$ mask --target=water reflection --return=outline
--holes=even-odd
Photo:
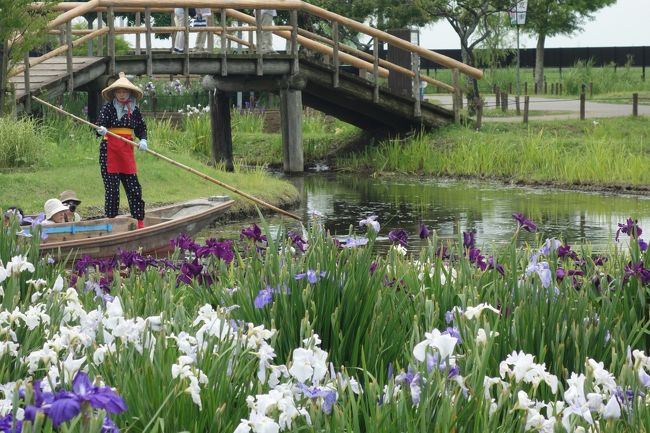
[[[511,217],[512,212],[522,212],[537,224],[542,237],[559,237],[571,244],[586,241],[592,244],[595,250],[604,250],[613,239],[618,223],[631,216],[639,220],[640,227],[650,229],[650,198],[638,196],[621,196],[582,192],[562,191],[505,186],[501,184],[458,181],[403,179],[375,179],[367,176],[308,174],[302,177],[287,178],[302,192],[303,200],[302,208],[292,211],[308,220],[312,210],[322,213],[324,223],[331,233],[341,236],[347,235],[352,224],[354,233],[363,233],[357,222],[367,215],[377,215],[381,226],[380,250],[390,243],[385,237],[390,229],[403,228],[410,234],[410,249],[418,250],[421,244],[418,235],[420,222],[436,230],[440,238],[457,238],[463,230],[476,230],[478,244],[503,243],[510,241],[517,224]],[[203,233],[207,236],[238,237],[241,227],[256,220],[252,219],[229,226],[219,225],[215,233]],[[272,229],[276,230],[282,225],[294,229],[300,227],[294,221],[269,216]],[[522,241],[533,241],[535,235],[524,234]]]

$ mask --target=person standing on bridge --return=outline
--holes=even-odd
[[[261,41],[259,41],[260,49],[262,54],[276,54],[273,47],[272,31],[268,31],[264,30],[262,33]],[[274,26],[273,20],[277,15],[276,9],[258,9],[255,14],[260,16],[260,25],[263,27]]]
[[[211,8],[196,8],[196,16],[194,20],[193,27],[207,27],[207,18],[213,14]],[[207,38],[207,32],[198,32],[195,44],[194,51],[197,52],[207,52],[205,47]]]
[[[142,191],[137,175],[133,146],[119,139],[107,134],[108,131],[133,141],[134,133],[139,139],[139,150],[147,151],[147,128],[136,102],[143,96],[143,92],[126,78],[125,74],[121,72],[118,80],[102,91],[102,96],[107,102],[102,108],[97,121],[98,128],[97,132],[101,137],[99,158],[101,173],[105,189],[105,213],[108,218],[112,218],[118,215],[121,182],[126,192],[131,214],[137,221],[137,228],[144,228],[145,203],[142,199]]]

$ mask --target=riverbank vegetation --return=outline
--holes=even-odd
[[[333,239],[322,229],[316,212],[306,234],[279,232],[275,235],[254,225],[243,229],[237,242],[211,240],[200,246],[187,236],[176,239],[171,257],[156,259],[125,250],[109,260],[81,259],[72,267],[39,257],[37,238],[16,237],[17,224],[0,229],[1,332],[4,337],[0,352],[0,426],[20,426],[25,431],[48,431],[52,423],[61,431],[114,432],[188,431],[253,432],[273,431],[340,432],[452,431],[549,432],[644,432],[650,424],[650,409],[646,395],[650,384],[647,334],[650,255],[640,227],[632,220],[620,223],[616,238],[629,243],[630,248],[613,245],[606,256],[593,256],[588,245],[567,245],[556,239],[537,239],[532,245],[516,248],[519,233],[537,230],[534,221],[513,213],[511,244],[486,250],[471,231],[455,242],[441,244],[427,226],[418,233],[429,242],[415,255],[406,254],[407,233],[398,229],[383,234],[380,221],[368,216],[349,237]],[[395,245],[382,257],[372,252],[376,237],[387,235]]]
[[[552,85],[562,84],[562,94],[552,97],[577,97],[580,93],[584,83],[587,98],[591,98],[593,92],[593,99],[598,99],[607,94],[620,93],[629,98],[633,92],[650,92],[650,80],[643,79],[643,68],[634,66],[630,63],[622,67],[611,65],[600,67],[594,67],[592,61],[577,62],[572,68],[545,68],[544,73],[547,84],[547,90],[546,94],[550,96]],[[482,94],[492,94],[495,85],[502,91],[516,90],[517,76],[516,66],[508,68],[485,68],[484,73],[484,78],[478,81],[479,88]],[[521,68],[520,73],[521,93],[524,94],[524,83],[527,83],[527,90],[529,95],[534,95],[534,70],[530,68]],[[446,83],[452,83],[451,71],[447,69],[430,71],[430,76]],[[425,88],[425,93],[430,94],[436,93],[436,87],[430,85]],[[542,94],[544,89],[539,89],[538,94]],[[460,85],[466,85],[462,81]]]
[[[646,188],[650,183],[650,119],[629,117],[588,121],[572,120],[523,124],[485,123],[479,133],[471,126],[453,126],[404,140],[390,140],[357,154],[337,160],[338,168],[351,171],[392,172],[415,175],[488,178],[525,183],[545,183],[559,185],[581,185],[585,186]]]

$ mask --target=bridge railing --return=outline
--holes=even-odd
[[[378,102],[381,79],[387,78],[390,73],[404,74],[411,78],[415,116],[420,115],[419,85],[423,81],[453,93],[459,98],[458,74],[463,73],[479,80],[482,76],[482,71],[379,30],[316,6],[299,0],[92,0],[88,2],[63,2],[54,6],[55,11],[62,13],[48,23],[48,31],[60,37],[60,46],[36,58],[27,58],[10,72],[10,77],[24,72],[25,90],[29,100],[29,69],[53,57],[65,54],[67,59],[68,89],[74,89],[73,62],[73,48],[96,39],[98,52],[103,53],[103,39],[107,34],[108,73],[115,75],[115,39],[117,35],[136,34],[136,54],[141,53],[140,35],[145,34],[145,51],[147,58],[147,75],[153,75],[153,61],[152,36],[158,33],[184,32],[185,37],[183,73],[189,76],[189,33],[207,32],[208,51],[213,52],[215,35],[220,38],[222,63],[221,74],[228,75],[227,60],[231,55],[226,48],[229,41],[249,47],[258,57],[258,74],[261,74],[265,56],[254,42],[260,40],[263,32],[268,31],[290,42],[290,53],[293,57],[292,71],[297,72],[299,67],[298,46],[331,58],[333,65],[332,86],[339,87],[339,65],[347,64],[368,72],[374,83],[373,99]],[[161,12],[172,13],[175,7],[183,7],[188,18],[188,7],[212,8],[213,12],[206,27],[190,27],[189,20],[185,20],[184,26],[152,26],[151,14]],[[420,58],[425,58],[454,70],[454,81],[451,85],[420,74]],[[406,68],[379,58],[379,43],[391,44],[411,53],[411,68]],[[289,25],[261,26],[259,14],[250,15],[240,10],[263,9],[288,10],[290,15]],[[331,38],[319,35],[298,27],[298,12],[312,15],[331,23]],[[341,42],[339,36],[342,26],[372,38],[372,54],[364,52]],[[76,17],[97,13],[97,29],[79,30],[73,29],[72,22]],[[135,13],[135,27],[116,27],[116,13]],[[228,25],[228,18],[238,21],[240,25]],[[237,35],[248,32],[248,41]],[[37,3],[33,7],[43,7]]]

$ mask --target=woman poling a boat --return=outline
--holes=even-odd
[[[124,187],[127,197],[131,214],[138,222],[136,227],[144,229],[145,203],[142,199],[142,190],[138,178],[133,146],[106,133],[109,131],[122,137],[133,140],[134,135],[139,138],[139,150],[147,151],[147,128],[136,101],[143,97],[143,92],[126,78],[125,74],[121,72],[118,80],[102,91],[102,96],[107,102],[102,108],[97,121],[97,133],[101,136],[99,158],[100,168],[105,190],[105,213],[108,218],[115,218],[118,214],[120,181]]]

